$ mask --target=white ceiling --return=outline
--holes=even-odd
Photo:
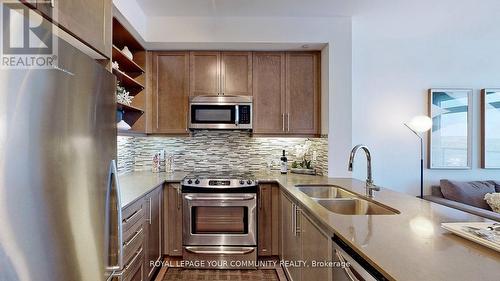
[[[212,16],[225,17],[289,17],[348,16],[352,15],[353,8],[355,0],[136,0],[139,5],[143,10],[146,16],[214,17]]]

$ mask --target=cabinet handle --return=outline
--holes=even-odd
[[[177,194],[177,209],[180,209],[181,206],[182,194],[180,186],[176,186]]]
[[[282,116],[282,131],[285,132],[285,113],[283,113]]]
[[[151,225],[152,223],[152,201],[151,203],[152,198],[150,198],[148,199],[149,211],[149,217],[145,220]]]
[[[123,223],[128,223],[130,221],[140,213],[141,209],[140,209],[136,211],[133,214],[127,218],[123,220]]]
[[[127,271],[134,263],[140,255],[142,253],[143,249],[142,246],[136,253],[132,260],[125,266],[124,271]]]
[[[296,217],[295,219],[296,213],[296,205],[292,203],[292,210],[291,217],[292,225],[291,223],[292,231],[293,235],[296,236]]]
[[[291,114],[287,113],[287,132],[291,131],[290,130],[290,117],[289,119],[290,115]]]
[[[300,215],[301,209],[296,206],[295,211],[295,220],[296,220],[295,224],[295,228],[294,230],[295,236],[299,236],[301,232],[300,217]]]
[[[139,235],[140,234],[142,233],[143,229],[142,227],[140,230],[135,232],[134,236],[129,240],[127,241],[123,244],[124,248],[131,244]]]

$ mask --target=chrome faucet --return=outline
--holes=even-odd
[[[348,170],[353,171],[354,158],[359,149],[363,149],[366,155],[367,161],[367,169],[366,190],[366,196],[371,198],[375,195],[373,195],[373,191],[378,191],[381,189],[375,185],[374,185],[372,177],[371,159],[371,155],[369,150],[367,146],[363,145],[359,144],[361,145],[356,145],[352,150],[350,154]]]

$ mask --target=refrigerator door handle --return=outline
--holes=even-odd
[[[119,271],[123,269],[123,240],[122,221],[121,198],[120,188],[115,160],[111,160],[109,170],[108,181],[106,207],[107,212],[108,210],[106,221],[108,224],[106,227],[107,231],[105,237],[107,257],[106,257],[109,262],[110,258],[110,254],[116,254],[117,258],[116,264],[108,265],[106,269],[109,272],[115,271]],[[117,232],[116,235],[116,244],[113,250],[116,246],[116,253],[109,253],[111,236],[109,231],[114,224]],[[109,218],[109,209],[116,210],[116,222],[112,223]],[[112,202],[111,202],[110,198],[115,198],[115,206],[111,206]]]

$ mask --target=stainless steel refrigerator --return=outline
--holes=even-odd
[[[98,63],[60,39],[58,49],[58,68],[42,70],[0,70],[0,281],[30,280],[51,281],[107,280],[115,270],[120,271],[120,211],[115,160],[116,156],[115,93],[115,78]]]

